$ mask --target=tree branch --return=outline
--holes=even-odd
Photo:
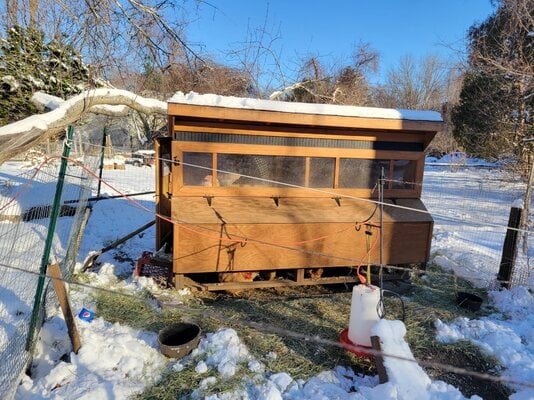
[[[167,115],[167,103],[158,100],[142,97],[125,90],[102,88],[84,92],[62,103],[55,109],[47,113],[32,116],[14,123],[0,127],[0,164],[16,155],[27,150],[43,140],[53,137],[64,130],[67,126],[78,121],[88,112],[99,112],[108,115],[119,116],[124,115],[124,108],[114,108],[118,106],[126,106],[144,114],[156,114]]]

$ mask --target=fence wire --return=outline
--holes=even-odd
[[[466,166],[442,166],[430,165],[425,168],[425,176],[422,188],[422,199],[434,221],[434,229],[432,245],[432,257],[445,270],[468,278],[480,288],[496,288],[496,277],[499,270],[510,210],[513,205],[523,200],[526,188],[525,184],[516,174],[495,168],[470,168]],[[131,165],[126,165],[126,170],[104,170],[102,179],[125,194],[143,193],[154,189],[155,172],[153,166],[136,167]],[[530,260],[534,254],[533,246],[529,244],[527,252],[518,251],[511,285],[528,285],[532,270]],[[106,185],[102,185],[103,193],[112,196],[118,193]],[[273,185],[279,184],[295,187],[284,182],[272,181]],[[204,169],[206,167],[187,164],[188,167]],[[321,189],[301,187],[305,190],[321,191]],[[333,195],[333,191],[324,189],[325,194]],[[265,180],[260,178],[246,175],[252,179]],[[520,228],[520,234],[522,229],[531,230],[529,226]],[[402,182],[412,185],[418,185],[412,182]],[[530,234],[530,241],[534,241],[534,236]],[[136,177],[132,183],[132,173]],[[336,257],[334,249],[331,256]],[[363,199],[368,202],[373,200]]]
[[[0,175],[0,280],[0,355],[3,361],[0,365],[0,398],[11,398],[30,358],[25,345],[38,275],[27,274],[32,278],[23,277],[16,270],[1,267],[7,265],[38,274],[58,173],[59,162],[52,162],[37,170],[32,168],[20,175],[20,164],[5,163],[1,170],[11,172]],[[517,177],[490,170],[480,171],[475,177],[466,169],[451,170],[429,166],[425,171],[422,199],[435,221],[432,249],[435,255],[449,260],[454,272],[471,272],[489,288],[494,283],[500,260],[510,207],[514,201],[523,197],[526,187]],[[87,215],[88,198],[97,194],[95,176],[79,166],[69,163],[62,199],[62,207],[52,253],[61,263],[63,274],[68,280],[77,260],[80,241]],[[155,172],[153,166],[116,165],[102,170],[102,180],[128,195],[155,191]],[[531,253],[518,256],[513,284],[527,284],[531,271],[529,264]],[[84,167],[92,171],[98,171],[101,147],[92,145],[82,160]],[[114,196],[118,193],[107,185],[102,185],[101,196]],[[47,301],[56,301],[52,290],[47,290]],[[465,251],[469,243],[477,244],[475,251]],[[154,204],[144,197],[144,203],[155,210]],[[114,215],[113,218],[122,219],[125,215]]]
[[[458,168],[427,166],[422,191],[422,199],[434,220],[434,229],[432,247],[433,255],[444,255],[451,263],[450,267],[460,275],[477,276],[485,281],[484,288],[495,288],[495,279],[499,270],[511,207],[522,205],[527,185],[515,174],[497,169],[477,169],[465,167]],[[533,255],[533,246],[529,243],[527,252],[522,252],[523,246],[519,245],[512,281],[512,285],[528,285],[531,272],[530,259]],[[531,211],[528,221],[533,220]],[[528,224],[524,229],[531,231]],[[530,243],[534,239],[530,233]],[[519,232],[520,236],[524,237],[523,232]],[[444,262],[443,257],[437,260]],[[446,269],[448,265],[440,265]]]
[[[54,159],[48,163],[27,165],[27,170],[21,173],[20,163],[7,162],[2,167],[4,173],[0,174],[0,359],[0,398],[11,398],[14,394],[21,376],[30,360],[30,355],[26,348],[26,344],[38,278],[33,275],[25,275],[1,266],[9,265],[38,273],[43,254],[58,177],[59,167],[59,159]],[[78,166],[68,165],[62,197],[62,204],[65,199],[78,199],[77,204],[69,205],[62,205],[52,247],[52,257],[59,261],[65,275],[69,278],[77,252],[76,247],[87,201],[94,179]],[[97,168],[97,158],[88,154],[82,158],[83,164],[92,169]],[[51,302],[54,298],[51,285],[47,285],[46,299]],[[44,315],[44,307],[39,311],[42,319]]]

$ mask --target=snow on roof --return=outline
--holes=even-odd
[[[208,106],[281,112],[290,113],[317,114],[324,115],[357,117],[383,119],[407,120],[422,121],[443,122],[443,120],[440,113],[433,111],[427,111],[362,107],[342,105],[302,103],[294,102],[288,102],[228,96],[224,96],[212,94],[200,94],[193,92],[186,93],[178,92],[167,101],[171,103]]]

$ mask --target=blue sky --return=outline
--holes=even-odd
[[[418,57],[430,54],[436,54],[453,63],[460,56],[456,50],[464,49],[466,32],[473,23],[483,21],[493,10],[489,0],[308,0],[209,0],[199,3],[189,0],[189,25],[186,32],[187,40],[211,55],[218,61],[228,63],[236,62],[226,55],[231,50],[240,48],[247,39],[247,31],[266,26],[271,38],[276,38],[271,47],[280,57],[285,72],[289,78],[299,61],[310,55],[316,55],[325,63],[348,64],[353,47],[361,42],[369,43],[380,55],[380,72],[372,79],[378,82],[382,80],[387,70],[396,65],[401,57],[408,54]]]

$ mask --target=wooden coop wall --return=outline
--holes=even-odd
[[[252,271],[320,267],[348,266],[367,261],[366,253],[371,245],[371,263],[379,263],[378,228],[379,214],[374,203],[342,197],[377,199],[376,185],[378,168],[383,166],[388,180],[384,193],[387,202],[426,211],[420,199],[424,162],[424,151],[439,127],[440,123],[294,114],[178,104],[169,104],[169,126],[171,137],[162,139],[157,146],[158,157],[165,155],[166,161],[159,161],[157,168],[158,213],[172,216],[175,225],[158,218],[156,239],[158,248],[171,241],[172,247],[173,270],[175,274],[234,271]],[[386,206],[384,210],[383,261],[389,264],[421,263],[428,261],[433,222],[428,214]],[[262,182],[248,179],[237,169],[254,163],[278,165],[282,174],[266,176]],[[405,183],[399,171],[410,176]],[[278,184],[272,181],[289,181],[290,185]],[[366,230],[371,230],[370,241],[366,239]],[[362,177],[358,172],[363,170],[370,175]],[[204,168],[195,168],[186,164],[200,165]],[[245,160],[236,166],[236,160]]]

